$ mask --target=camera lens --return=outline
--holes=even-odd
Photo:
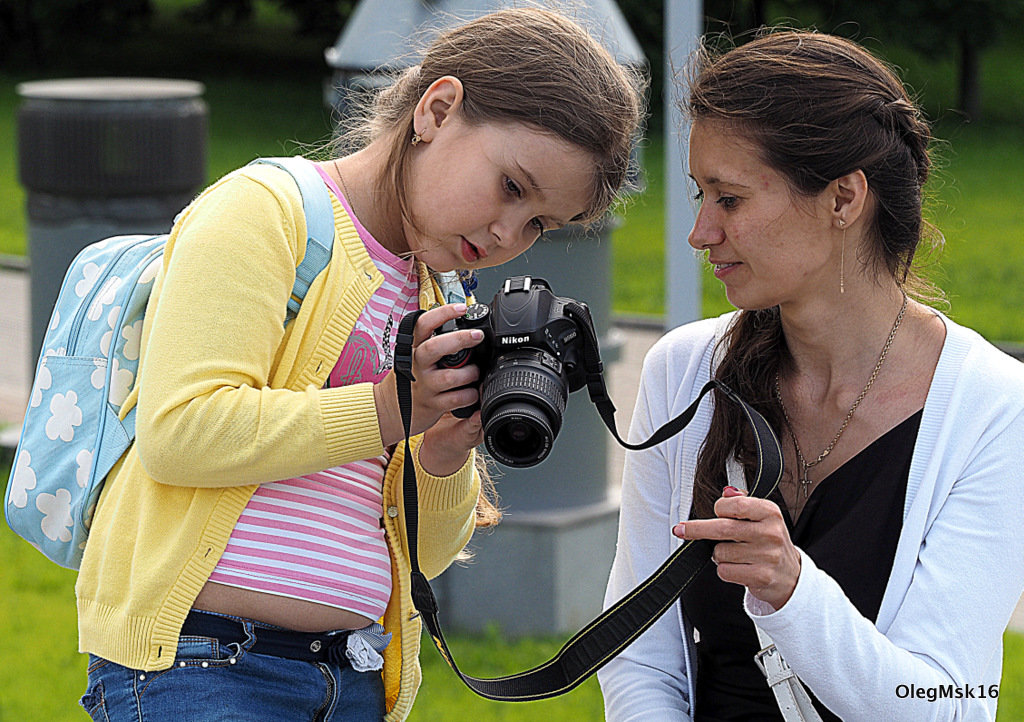
[[[486,447],[492,456],[503,465],[520,468],[532,466],[542,461],[549,453],[560,428],[568,394],[567,386],[560,373],[561,365],[551,355],[536,349],[517,349],[498,358],[493,369],[481,387],[482,420]]]
[[[534,465],[543,460],[549,453],[556,433],[545,414],[536,407],[526,403],[511,403],[494,412],[489,421],[485,438],[488,450],[500,462],[512,467],[526,467]]]
[[[526,442],[535,434],[535,430],[527,422],[517,419],[507,425],[504,431],[508,436],[510,441],[517,444],[522,444]]]

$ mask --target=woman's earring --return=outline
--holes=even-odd
[[[415,130],[411,138],[411,145],[415,146],[422,142],[422,138]]]
[[[844,273],[845,251],[846,229],[846,224],[845,220],[839,219],[838,223],[843,232],[841,251],[840,280],[840,290],[841,294],[845,294]]]

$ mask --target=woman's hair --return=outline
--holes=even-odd
[[[360,116],[339,140],[339,147],[355,148],[382,137],[390,141],[389,173],[380,181],[383,198],[396,198],[399,212],[409,218],[408,202],[404,190],[413,129],[412,114],[423,93],[439,78],[452,75],[460,80],[465,90],[460,114],[470,124],[497,123],[522,123],[566,141],[590,153],[595,160],[594,179],[589,201],[581,221],[591,222],[601,217],[614,201],[631,170],[632,150],[644,114],[646,81],[637,69],[622,66],[576,23],[555,12],[536,8],[519,8],[490,13],[440,34],[427,48],[420,63],[402,72],[392,84],[373,95],[372,102],[364,102]]]
[[[752,142],[764,162],[782,175],[796,196],[810,197],[822,192],[831,181],[860,169],[865,175],[876,208],[867,228],[868,257],[861,260],[876,274],[890,276],[902,287],[914,293],[927,287],[910,268],[922,237],[922,191],[931,167],[928,150],[931,139],[929,127],[897,76],[884,64],[853,41],[810,31],[778,30],[717,55],[702,43],[692,64],[683,111],[693,121],[723,122]],[[722,342],[716,376],[765,415],[774,428],[782,429],[782,410],[775,397],[775,378],[788,357],[778,307],[742,312]],[[698,516],[712,516],[714,501],[721,495],[726,460],[732,452],[750,473],[757,459],[741,412],[719,396],[708,435],[697,462],[693,509]]]

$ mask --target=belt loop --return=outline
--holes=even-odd
[[[246,618],[240,618],[239,620],[245,633],[246,637],[245,641],[241,645],[244,650],[249,651],[256,642],[257,638],[255,630],[255,625],[253,620]]]

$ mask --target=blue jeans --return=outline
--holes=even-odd
[[[174,664],[168,669],[156,672],[133,670],[90,654],[88,689],[79,702],[94,720],[105,722],[156,722],[164,720],[178,722],[226,722],[230,720],[269,720],[379,722],[385,714],[383,683],[380,671],[357,672],[348,663],[302,661],[246,651],[251,642],[224,644],[216,638],[183,635],[180,639]],[[259,626],[252,629],[253,636],[259,635]]]

